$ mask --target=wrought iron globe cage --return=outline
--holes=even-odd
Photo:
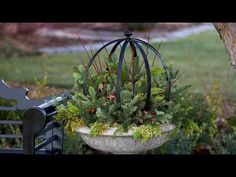
[[[122,72],[122,68],[124,61],[124,57],[126,49],[129,43],[134,58],[135,57],[137,56],[137,51],[138,49],[142,57],[144,64],[146,75],[146,83],[147,81],[146,88],[145,109],[145,110],[149,110],[150,108],[151,94],[151,77],[150,66],[147,55],[144,50],[144,46],[152,51],[153,51],[156,56],[155,58],[161,62],[162,66],[165,71],[166,83],[165,96],[165,100],[168,101],[170,100],[171,86],[171,81],[170,72],[165,62],[165,61],[164,57],[160,54],[158,50],[156,49],[151,45],[143,40],[131,37],[133,33],[129,31],[125,31],[124,34],[124,38],[117,39],[107,43],[104,45],[99,49],[94,54],[90,59],[86,67],[83,77],[83,91],[86,96],[88,93],[88,88],[87,79],[89,70],[95,59],[99,54],[100,53],[109,46],[113,46],[109,54],[109,58],[111,58],[112,54],[116,51],[118,46],[120,45],[121,47],[118,60],[117,78],[116,83],[116,103],[117,103],[121,102]]]

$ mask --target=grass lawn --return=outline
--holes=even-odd
[[[206,32],[199,34],[191,36],[185,39],[167,43],[163,43],[161,47],[160,51],[167,59],[168,63],[173,62],[175,67],[179,69],[181,72],[185,72],[180,82],[191,84],[194,92],[199,92],[203,93],[210,88],[212,84],[215,80],[219,80],[221,82],[224,92],[227,93],[227,92],[231,94],[235,92],[236,86],[236,73],[231,66],[223,44],[218,35],[215,31],[210,32]]]
[[[205,93],[216,79],[221,81],[224,92],[231,95],[235,92],[236,86],[236,74],[231,67],[222,42],[219,38],[218,34],[214,31],[211,32],[206,32],[188,37],[184,39],[172,42],[163,43],[160,49],[161,54],[165,57],[168,63],[174,63],[174,67],[185,73],[184,74],[179,81],[183,83],[192,84],[192,88],[193,92],[198,92]],[[72,87],[73,83],[72,72],[72,66],[79,64],[82,58],[88,59],[85,54],[68,54],[64,55],[45,56],[16,58],[6,59],[0,58],[0,77],[6,80],[31,83],[35,83],[35,78],[42,78],[47,70],[50,81],[50,85],[66,87]],[[156,47],[158,44],[154,44]]]

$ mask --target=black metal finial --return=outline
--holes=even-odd
[[[125,31],[124,34],[128,39],[132,34],[133,33],[129,31]]]

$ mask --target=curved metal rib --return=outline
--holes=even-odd
[[[134,41],[134,43],[138,48],[141,53],[142,56],[144,61],[145,67],[147,78],[147,84],[146,91],[147,93],[145,105],[145,109],[148,110],[150,109],[150,105],[151,91],[151,75],[150,68],[147,57],[143,49],[139,44],[138,42]]]
[[[142,40],[134,38],[132,38],[132,40],[140,43],[147,46],[148,47],[156,54],[161,62],[164,69],[166,73],[167,86],[165,98],[168,102],[170,100],[171,84],[171,79],[169,70],[164,60],[165,60],[163,56],[157,51],[159,50],[156,50],[153,46],[146,42]]]
[[[122,41],[125,39],[118,39],[113,41],[112,41],[106,44],[99,49],[93,56],[90,60],[87,66],[86,67],[85,74],[84,72],[83,79],[84,84],[83,86],[83,90],[85,95],[89,94],[88,93],[87,82],[87,76],[89,69],[91,66],[94,60],[99,53],[105,48],[110,45],[114,43],[122,40]]]
[[[126,41],[124,42],[121,48],[121,52],[119,58],[118,64],[117,77],[116,92],[116,101],[118,104],[121,100],[121,94],[120,96],[122,81],[122,77],[121,79],[122,73],[122,68],[124,57],[125,50],[129,41],[128,40],[124,40]]]
[[[126,39],[122,39],[116,43],[113,47],[109,55],[109,60],[111,58],[112,54],[113,54],[120,43]]]

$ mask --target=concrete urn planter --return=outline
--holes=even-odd
[[[160,136],[155,137],[144,143],[143,143],[139,140],[135,140],[133,137],[134,130],[130,130],[126,133],[120,133],[115,136],[113,134],[116,130],[118,128],[110,128],[105,132],[101,135],[97,136],[94,137],[89,134],[90,130],[88,127],[82,127],[76,130],[79,133],[86,144],[95,149],[106,152],[109,152],[113,154],[138,154],[138,153],[156,148],[164,144],[169,138],[169,133],[175,129],[175,125],[169,124],[167,125],[161,125],[162,133]]]

